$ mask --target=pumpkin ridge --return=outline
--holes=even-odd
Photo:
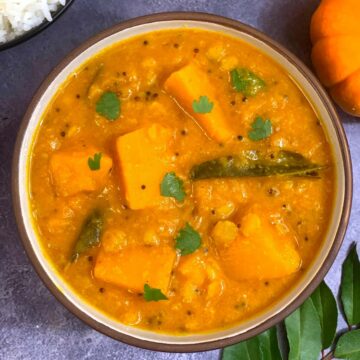
[[[319,40],[328,37],[343,35],[360,34],[360,23],[357,16],[360,12],[360,2],[357,0],[343,0],[340,2],[337,0],[323,0],[312,16],[310,28],[311,41],[314,45]]]
[[[330,94],[342,109],[347,112],[355,116],[359,116],[360,112],[360,86],[359,88],[360,80],[360,69],[354,73],[343,81],[333,86],[330,90]]]
[[[360,69],[360,47],[357,46],[357,42],[360,42],[360,36],[345,36],[344,35],[325,38],[318,40],[313,47],[311,56],[314,67],[318,76],[326,87],[330,87],[344,80],[353,73]]]
[[[353,115],[360,117],[360,22],[359,18],[360,10],[360,0],[321,0],[319,5],[311,18],[310,29],[310,34],[312,45],[311,59],[316,73],[323,85],[329,89],[330,94],[343,110]]]

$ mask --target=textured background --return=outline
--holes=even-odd
[[[310,47],[308,31],[310,18],[319,1],[314,0],[175,0],[76,0],[72,6],[60,19],[41,34],[23,44],[0,53],[0,359],[8,360],[17,359],[67,359],[146,359],[207,360],[219,358],[219,351],[193,354],[175,354],[159,353],[138,349],[115,341],[89,328],[60,305],[44,286],[33,270],[20,243],[11,206],[10,183],[10,173],[12,153],[16,135],[23,115],[35,91],[46,76],[66,54],[91,36],[106,28],[123,20],[150,13],[166,11],[200,11],[218,14],[239,20],[261,30],[287,47],[308,65]],[[356,162],[360,155],[360,125],[355,119],[340,112],[348,138],[354,163],[355,187],[352,215],[346,238],[341,251],[326,279],[329,285],[337,292],[342,261],[351,242],[357,241],[356,231],[359,226],[360,198],[360,164]],[[341,321],[339,327],[345,327]]]

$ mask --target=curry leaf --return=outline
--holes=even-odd
[[[103,224],[103,218],[99,210],[94,210],[92,214],[86,219],[81,229],[80,233],[76,242],[74,248],[71,259],[72,262],[76,260],[81,254],[85,252],[89,249],[99,244],[100,243],[101,235]]]
[[[280,360],[282,359],[278,344],[277,332],[275,327],[273,327],[258,336],[242,342],[238,344],[225,348],[222,353],[222,360]]]
[[[322,282],[312,295],[311,297],[314,305],[317,311],[320,321],[321,328],[322,348],[323,349],[330,347],[334,339],[336,331],[337,325],[337,319],[338,313],[337,308],[336,301],[331,291],[328,287],[325,282]]]
[[[234,69],[230,72],[231,81],[233,88],[237,91],[242,93],[246,96],[254,96],[265,87],[265,82],[253,72],[249,70],[244,68]]]
[[[285,325],[290,348],[289,356],[289,360],[317,360],[321,349],[321,329],[319,317],[316,311],[316,309],[311,298],[308,298],[302,306],[285,319]]]
[[[334,354],[336,358],[352,360],[360,360],[360,329],[356,330],[353,330],[342,335],[339,339],[336,347],[335,354]]]
[[[184,189],[183,185],[183,181],[178,177],[176,176],[175,172],[169,172],[171,173],[166,173],[160,185],[160,191],[162,196],[169,197],[173,197],[177,200],[179,201],[183,201],[186,195]]]
[[[168,300],[168,298],[162,293],[160,289],[155,288],[151,288],[148,284],[145,284],[144,287],[144,299],[149,302],[149,301],[153,301]]]
[[[270,120],[269,119],[263,120],[262,117],[258,116],[254,121],[251,126],[252,130],[248,132],[248,136],[251,140],[256,141],[262,140],[268,137],[272,134],[272,125]]]
[[[341,290],[341,299],[348,324],[351,325],[356,325],[360,323],[360,265],[358,256],[356,250],[356,245],[353,245],[343,265],[342,271]]]
[[[100,162],[102,155],[102,153],[95,153],[94,156],[94,158],[89,157],[88,160],[88,164],[89,168],[93,171],[101,169],[100,168]]]
[[[209,101],[208,97],[206,96],[200,96],[198,100],[199,101],[194,100],[192,106],[193,109],[195,113],[205,114],[211,112],[214,106],[214,103]]]
[[[182,256],[190,254],[197,250],[200,247],[201,243],[201,238],[198,232],[196,231],[187,223],[185,227],[179,231],[179,233],[177,237],[176,238],[176,246],[175,244],[176,249],[180,250]]]
[[[237,155],[216,158],[193,166],[190,172],[190,179],[195,180],[216,178],[249,177],[280,176],[312,177],[317,178],[320,170],[324,170],[326,167],[312,162],[300,154],[284,150],[282,150],[276,153],[273,153],[271,158],[263,154],[253,151],[247,151]]]
[[[117,96],[116,93],[112,92],[104,92],[96,104],[96,112],[111,121],[115,120],[119,117],[120,113],[120,101]]]

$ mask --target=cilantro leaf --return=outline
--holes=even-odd
[[[162,293],[160,289],[152,288],[147,284],[145,284],[144,287],[144,299],[149,302],[150,301],[168,300],[168,298]]]
[[[162,196],[169,197],[174,197],[177,201],[181,201],[181,203],[184,199],[186,194],[184,190],[183,183],[183,182],[180,178],[176,176],[175,172],[168,172],[170,173],[166,173],[160,185],[160,191]]]
[[[115,120],[119,117],[120,113],[120,101],[117,96],[114,92],[104,92],[96,104],[96,112],[111,121]]]
[[[242,93],[246,96],[254,96],[264,88],[266,84],[263,80],[250,70],[243,68],[233,69],[230,73],[231,81],[233,88],[237,91]]]
[[[264,120],[259,116],[255,118],[255,119],[251,126],[252,130],[248,132],[248,136],[251,140],[256,141],[262,140],[268,137],[272,134],[272,125],[270,120],[268,119]]]
[[[176,238],[176,246],[175,244],[176,249],[180,250],[182,256],[190,254],[197,250],[200,247],[201,243],[201,238],[198,232],[196,231],[187,223],[184,228],[179,231],[179,233]]]
[[[209,101],[208,97],[206,96],[200,96],[198,100],[199,101],[194,100],[192,106],[193,109],[195,113],[205,114],[211,112],[214,106],[214,103]]]
[[[100,153],[96,153],[94,154],[94,158],[89,157],[88,160],[88,164],[89,168],[93,171],[101,169],[100,168],[100,162],[102,155],[101,151]]]

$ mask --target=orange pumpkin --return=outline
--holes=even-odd
[[[311,22],[311,39],[313,44],[312,55],[312,61],[318,76],[323,84],[329,88],[331,96],[345,111],[353,115],[360,117],[360,17],[360,0],[322,0],[319,6],[313,15]]]

